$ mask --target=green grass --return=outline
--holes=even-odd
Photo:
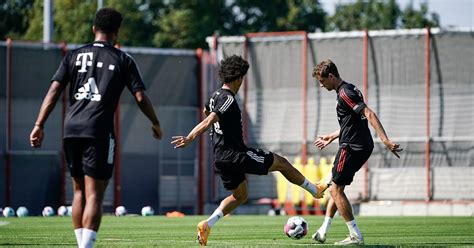
[[[474,246],[474,217],[358,217],[357,221],[365,238],[366,245],[382,247],[399,246]],[[287,217],[249,216],[237,216],[233,215],[225,218],[217,223],[212,230],[208,243],[209,247],[279,247],[326,246],[342,239],[348,234],[347,227],[338,215],[335,219],[328,234],[326,245],[318,245],[309,238],[322,222],[323,216],[304,216],[309,224],[309,234],[301,240],[292,240],[283,235],[283,226],[286,221]],[[168,218],[159,216],[149,217],[122,217],[104,216],[95,247],[197,247],[195,226],[204,216],[187,216],[183,218]],[[35,217],[26,218],[0,218],[0,246],[21,247],[75,247],[75,239],[70,218],[53,217],[49,218]]]

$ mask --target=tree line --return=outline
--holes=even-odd
[[[334,15],[329,15],[318,0],[103,0],[105,7],[112,7],[122,12],[124,19],[118,40],[122,45],[167,48],[206,48],[205,38],[214,34],[225,35],[240,35],[250,32],[265,32],[302,30],[310,32],[321,31],[325,32],[334,31],[368,30],[434,27],[439,27],[439,16],[435,13],[428,13],[428,6],[425,2],[415,7],[412,2],[402,8],[393,0],[358,0],[354,2],[337,4]],[[54,22],[53,40],[57,42],[64,41],[71,43],[88,43],[94,38],[91,29],[97,5],[97,0],[53,0]],[[41,41],[43,33],[43,0],[4,0],[0,5],[0,34],[2,38],[11,37],[18,40]]]

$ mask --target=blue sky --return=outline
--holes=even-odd
[[[415,8],[419,7],[420,3],[424,2],[428,3],[429,12],[435,12],[439,14],[440,18],[441,27],[447,27],[451,26],[460,27],[474,27],[474,0],[396,0],[399,6],[403,9],[412,2]],[[349,3],[356,2],[356,0],[321,0],[319,1],[323,6],[323,7],[329,14],[333,14],[336,3]]]

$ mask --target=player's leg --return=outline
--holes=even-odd
[[[103,139],[87,139],[84,150],[83,161],[83,168],[85,176],[85,194],[86,204],[84,210],[82,222],[83,226],[83,233],[82,246],[88,248],[93,246],[95,242],[96,236],[100,226],[102,215],[102,208],[105,191],[107,187],[109,179],[111,178],[114,166],[114,151],[115,143],[112,133],[109,138]]]
[[[363,237],[354,218],[351,205],[344,191],[346,185],[350,185],[356,172],[360,169],[369,156],[371,151],[369,153],[364,151],[354,151],[349,146],[345,147],[341,147],[336,158],[332,171],[333,177],[333,181],[330,192],[339,213],[343,218],[349,230],[349,237],[339,242],[334,243],[340,245],[363,244]]]
[[[332,222],[333,217],[334,217],[337,210],[336,204],[335,203],[332,197],[330,197],[327,203],[326,209],[326,213],[325,218],[323,223],[317,231],[312,236],[313,239],[321,243],[324,243],[326,239],[326,233],[327,233]],[[331,188],[328,189],[331,190]]]
[[[74,194],[73,198],[72,207],[72,220],[74,228],[76,239],[79,247],[81,246],[83,229],[82,222],[83,213],[85,204],[85,192],[84,177],[72,177]]]
[[[83,232],[82,219],[85,202],[85,195],[84,176],[82,160],[83,150],[83,140],[75,138],[65,138],[64,141],[64,149],[69,170],[72,178],[73,184],[73,193],[74,193],[72,205],[72,220],[77,243],[79,247],[81,247]]]
[[[86,203],[83,215],[82,224],[83,222],[83,233],[82,246],[88,248],[93,247],[97,233],[99,229],[101,221],[102,215],[102,205],[106,188],[109,180],[102,180],[93,178],[89,176],[85,176],[85,181]]]
[[[286,179],[292,183],[297,185],[303,188],[312,194],[316,198],[322,198],[324,194],[324,191],[328,188],[328,184],[322,183],[314,184],[310,182],[293,166],[288,162],[288,160],[282,157],[277,154],[273,153],[273,163],[268,171],[278,171],[283,174]]]
[[[235,163],[231,161],[216,161],[215,164],[216,171],[220,176],[225,188],[233,193],[221,201],[220,205],[209,218],[198,223],[197,228],[197,238],[200,244],[204,246],[207,245],[208,236],[214,224],[224,216],[232,211],[247,200],[247,186],[244,167],[245,167],[245,160],[240,163]]]

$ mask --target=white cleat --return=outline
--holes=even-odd
[[[341,241],[337,242],[335,242],[335,245],[364,245],[364,241],[363,238],[359,238],[354,236],[349,235],[347,238]]]
[[[312,235],[312,239],[315,241],[317,241],[322,244],[323,243],[325,243],[326,239],[326,234],[321,234],[319,231],[317,232]]]

